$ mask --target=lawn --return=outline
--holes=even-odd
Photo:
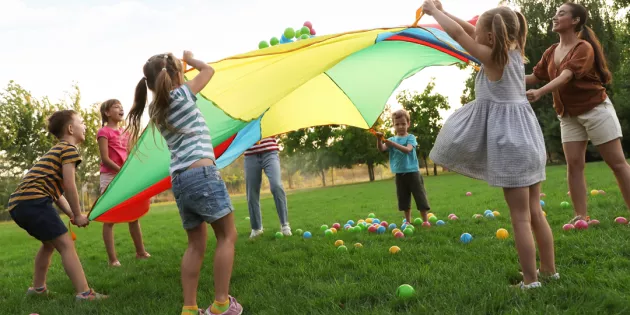
[[[561,207],[560,202],[568,200],[564,166],[549,167],[544,188],[547,216],[554,232],[558,270],[562,279],[526,293],[507,287],[517,281],[519,268],[512,235],[506,240],[498,240],[494,234],[499,227],[512,231],[502,191],[484,183],[453,174],[424,178],[429,199],[435,216],[446,221],[446,225],[417,229],[415,234],[404,239],[395,239],[390,233],[377,234],[341,232],[327,239],[319,229],[321,225],[365,218],[372,212],[380,219],[400,225],[402,217],[396,210],[395,186],[392,180],[289,193],[289,218],[294,231],[299,228],[313,233],[313,238],[306,240],[297,235],[282,239],[273,238],[279,226],[272,197],[266,194],[262,201],[265,235],[256,241],[248,241],[249,227],[246,200],[242,197],[233,198],[239,235],[231,291],[245,308],[244,314],[526,314],[629,314],[630,308],[630,227],[614,224],[614,217],[629,215],[612,174],[604,163],[587,164],[588,188],[606,190],[606,195],[589,196],[590,215],[602,221],[600,225],[584,231],[562,231],[562,225],[572,217],[572,211]],[[186,238],[174,203],[153,206],[149,214],[141,220],[146,248],[154,256],[146,261],[136,261],[131,240],[126,225],[117,225],[115,229],[118,255],[123,267],[109,268],[101,236],[101,224],[95,221],[86,229],[74,229],[78,237],[76,245],[90,284],[97,290],[112,295],[108,301],[76,304],[71,284],[62,268],[58,253],[54,256],[47,283],[55,296],[43,299],[26,299],[24,294],[32,279],[32,261],[39,244],[13,223],[0,223],[1,252],[0,257],[0,314],[179,314],[182,304],[179,269],[181,257],[186,246]],[[198,304],[205,307],[213,300],[212,259],[214,244],[212,235],[202,273]],[[415,296],[405,301],[395,298],[396,288],[403,283],[415,287]],[[473,214],[482,213],[487,209],[499,211],[501,215],[494,219],[472,219]],[[344,240],[349,249],[346,253],[337,251],[333,243],[338,239]],[[459,238],[466,231],[475,237],[470,244],[460,243]],[[387,251],[393,244],[403,249],[395,256]],[[449,213],[456,213],[460,219],[454,222],[447,219]],[[360,250],[351,245],[357,242],[364,244]],[[464,196],[467,191],[474,193],[471,197]]]

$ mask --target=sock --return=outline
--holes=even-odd
[[[210,311],[215,314],[220,314],[226,312],[229,308],[230,304],[229,299],[224,302],[217,302],[219,301],[215,300],[211,307],[211,309]]]
[[[198,315],[198,306],[196,305],[192,306],[183,306],[182,310],[181,315]]]

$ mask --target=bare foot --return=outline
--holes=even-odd
[[[113,262],[110,262],[109,264],[110,266],[115,267],[120,267],[121,265],[121,263],[117,260]]]
[[[152,256],[147,252],[146,252],[142,254],[136,254],[136,258],[139,259],[147,259]]]

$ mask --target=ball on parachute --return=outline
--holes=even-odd
[[[273,46],[278,45],[279,43],[279,39],[276,37],[272,37],[270,40],[270,44]]]
[[[260,41],[258,46],[260,50],[261,49],[269,47],[269,44],[265,41]]]
[[[289,27],[287,28],[286,28],[283,34],[286,39],[291,39],[295,37],[295,30],[293,28]]]

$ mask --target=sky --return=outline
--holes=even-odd
[[[277,37],[288,27],[299,28],[306,21],[311,21],[318,35],[329,34],[380,27],[392,27],[413,24],[416,9],[422,4],[421,0],[374,1],[370,0],[319,0],[310,2],[281,0],[264,1],[252,0],[182,0],[178,1],[148,0],[61,0],[57,1],[35,0],[0,0],[0,38],[4,39],[0,53],[0,89],[4,89],[11,79],[38,97],[48,96],[52,100],[62,99],[74,82],[78,84],[82,94],[83,106],[113,98],[119,99],[127,112],[132,105],[134,88],[142,76],[142,65],[153,54],[169,51],[180,57],[183,50],[191,50],[198,59],[209,62],[257,49],[259,41]],[[403,89],[423,91],[432,76],[436,78],[436,91],[448,97],[452,108],[442,115],[446,116],[461,105],[459,100],[469,73],[454,66],[427,68],[403,82],[388,103],[398,108],[394,95]],[[444,10],[468,20],[497,5],[498,0],[443,0]],[[431,17],[424,17],[420,23],[435,22]]]

